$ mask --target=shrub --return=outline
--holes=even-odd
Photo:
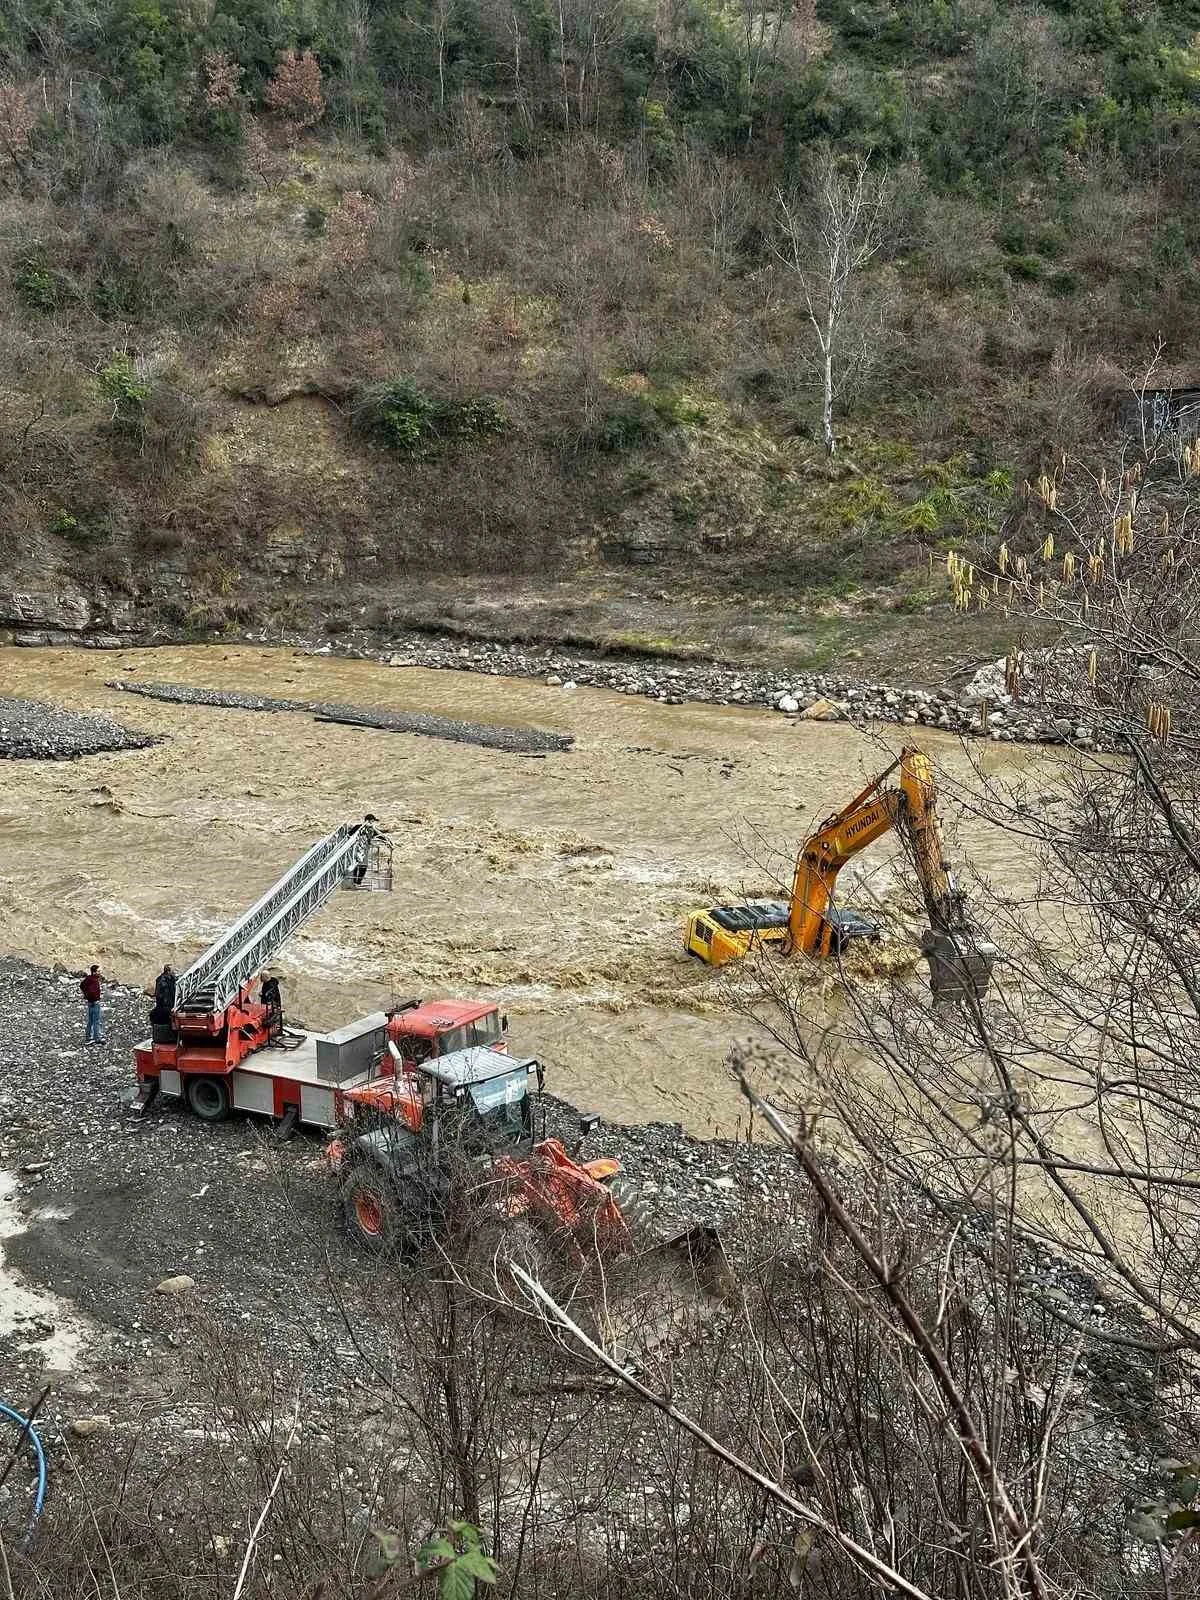
[[[145,406],[150,393],[150,386],[128,353],[115,351],[111,359],[98,373],[98,384],[101,394],[112,403],[112,421],[118,428],[141,436],[144,424]]]
[[[508,419],[497,401],[487,395],[452,402],[429,395],[407,376],[371,386],[360,393],[355,409],[355,421],[361,430],[385,444],[407,454],[417,455],[431,452],[441,444],[500,434],[507,430]]]
[[[13,289],[19,300],[31,310],[47,313],[60,309],[68,298],[66,279],[49,265],[44,255],[38,250],[19,259],[13,274]]]
[[[29,154],[33,131],[37,120],[30,96],[26,89],[12,83],[0,83],[0,172],[8,165],[21,177],[25,172],[25,158]]]
[[[82,521],[65,508],[60,508],[49,521],[49,532],[77,547],[86,548],[105,542],[109,536],[109,529],[103,522],[93,523]]]
[[[1081,281],[1077,272],[1067,269],[1054,272],[1047,281],[1047,286],[1054,295],[1061,298],[1067,298],[1079,291]]]
[[[591,448],[604,453],[616,453],[649,446],[659,441],[671,428],[703,425],[707,420],[707,413],[690,399],[669,391],[651,391],[622,397],[608,408],[583,442]]]
[[[377,219],[378,209],[374,202],[357,189],[344,194],[328,220],[328,231],[330,252],[335,263],[342,268],[350,268],[359,264],[366,258],[371,231]]]
[[[941,526],[941,519],[938,508],[931,495],[905,506],[896,519],[901,532],[913,534],[929,534],[937,532]]]
[[[1005,269],[1014,278],[1024,281],[1040,281],[1046,274],[1046,264],[1036,255],[1028,254],[1009,257],[1005,262]]]
[[[204,94],[205,105],[211,110],[223,112],[237,107],[243,68],[224,51],[210,51],[204,57],[203,66],[205,83]]]
[[[595,449],[607,453],[615,453],[646,446],[658,441],[663,431],[661,420],[646,397],[637,395],[621,401],[608,409],[590,435],[589,441]]]
[[[322,70],[311,49],[299,54],[290,48],[283,55],[266,89],[265,100],[269,109],[282,117],[292,130],[297,132],[318,122],[324,114],[325,104],[322,88]]]
[[[887,522],[897,514],[898,508],[895,496],[889,487],[873,477],[863,477],[848,484],[837,497],[831,508],[834,518],[845,527],[853,527],[868,521]]]

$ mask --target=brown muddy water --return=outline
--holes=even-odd
[[[994,773],[1023,772],[1052,757],[1002,745],[974,747],[926,730],[792,722],[767,711],[695,705],[669,707],[594,689],[565,690],[522,680],[331,659],[249,647],[204,646],[115,652],[0,650],[0,693],[110,712],[128,727],[167,736],[158,747],[67,762],[0,762],[0,948],[37,961],[80,967],[95,959],[112,978],[146,985],[167,958],[179,970],[323,832],[372,810],[394,836],[395,893],[338,897],[296,937],[279,962],[289,1016],[329,1029],[398,997],[493,996],[509,1013],[514,1048],[541,1056],[555,1092],[619,1121],[677,1120],[699,1135],[744,1127],[742,1102],[721,1067],[728,1045],[750,1031],[734,1007],[740,989],[683,953],[684,912],[714,898],[769,892],[812,822],[842,805],[912,737],[952,779],[976,760]],[[534,759],[422,737],[318,724],[309,716],[159,704],[104,687],[118,677],[414,711],[573,734],[573,751]],[[1031,886],[1019,843],[946,806],[953,857],[1015,895]],[[843,874],[844,903],[868,910],[899,895],[897,846],[883,840]]]

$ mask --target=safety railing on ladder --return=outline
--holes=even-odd
[[[391,889],[391,843],[371,821],[342,825],[317,843],[230,928],[178,977],[175,1010],[183,1014],[210,1015],[220,1013],[234,1000],[241,989],[263,971],[289,938],[343,886],[369,890]]]

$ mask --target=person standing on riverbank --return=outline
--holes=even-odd
[[[86,1001],[86,1014],[85,1045],[102,1045],[106,1043],[102,1030],[101,985],[100,967],[93,963],[88,974],[81,982],[79,987]]]

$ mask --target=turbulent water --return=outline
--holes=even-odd
[[[288,1012],[312,1026],[334,1027],[397,996],[494,996],[509,1013],[514,1046],[543,1058],[551,1088],[616,1119],[680,1121],[697,1133],[736,1131],[743,1108],[721,1065],[729,1042],[747,1033],[724,980],[683,953],[680,927],[687,908],[720,896],[773,892],[797,841],[815,820],[844,804],[914,733],[948,774],[966,773],[968,758],[957,740],[922,729],[859,732],[844,725],[790,722],[765,710],[655,704],[599,690],[561,690],[530,681],[301,656],[287,651],[210,646],[117,652],[0,650],[0,693],[109,712],[129,728],[167,737],[154,747],[65,763],[0,761],[0,949],[77,968],[96,959],[113,978],[148,983],[166,958],[181,968],[325,830],[372,810],[395,838],[395,892],[337,897],[295,940],[279,962]],[[317,723],[310,716],[163,704],[105,688],[105,680],[139,678],[296,699],[330,701],[573,734],[574,749],[537,759],[424,737]],[[1019,842],[948,808],[954,856],[1013,892],[1029,885]],[[894,843],[880,842],[842,875],[845,903],[864,909],[898,898],[903,871]],[[971,755],[994,770],[1027,769],[1038,756],[1009,746],[977,746]]]

